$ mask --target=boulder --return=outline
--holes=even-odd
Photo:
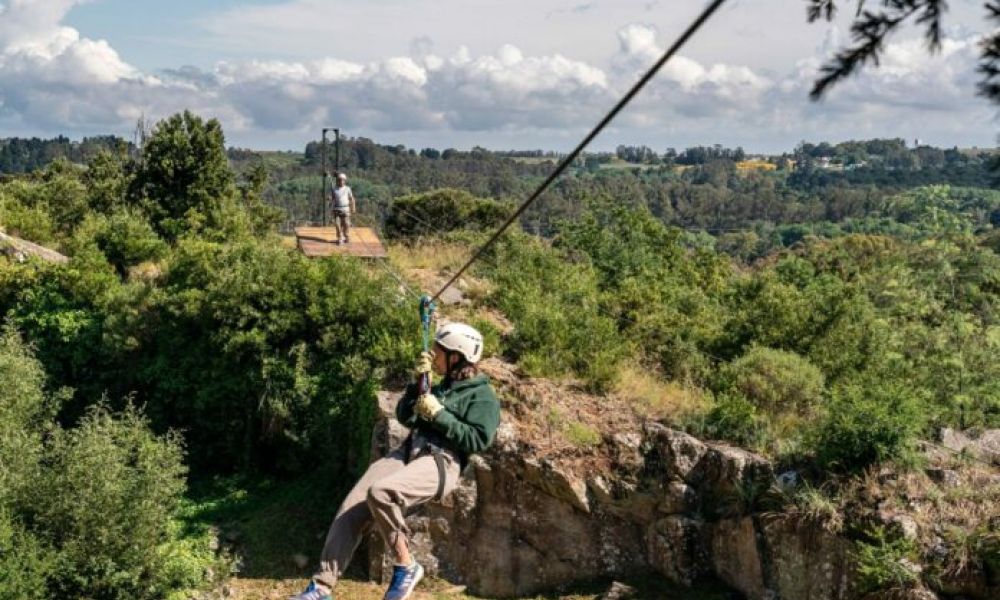
[[[490,452],[472,458],[457,489],[440,503],[430,503],[408,518],[413,552],[429,573],[467,587],[470,593],[497,598],[522,597],[592,579],[620,577],[649,569],[680,585],[689,586],[705,576],[714,576],[750,600],[846,600],[855,596],[852,542],[809,522],[761,512],[754,500],[776,481],[770,462],[748,451],[721,444],[709,443],[652,422],[645,425],[644,437],[622,432],[605,436],[608,468],[585,470],[573,455],[566,460],[535,454],[527,441],[517,439],[517,427],[504,423]],[[404,440],[407,431],[393,420],[395,394],[379,394],[380,418],[372,443],[373,459],[389,451]],[[995,597],[981,573],[962,581],[941,581],[942,587],[977,600]],[[391,572],[382,542],[376,536],[369,545],[369,575],[386,582]],[[903,513],[884,515],[907,536],[915,535],[915,522]]]
[[[689,475],[689,480],[695,487],[702,498],[703,509],[710,515],[725,516],[744,514],[752,510],[758,497],[770,488],[774,480],[774,474],[770,462],[759,456],[743,449],[721,445],[713,445],[707,450],[697,467]]]
[[[572,474],[561,469],[549,461],[540,461],[533,458],[528,458],[523,461],[520,472],[524,481],[539,488],[555,498],[564,500],[576,508],[586,513],[590,513],[590,506],[587,494],[587,486],[586,481]]]
[[[778,598],[790,600],[846,600],[854,597],[854,567],[851,542],[829,533],[816,526],[797,522],[793,519],[780,517],[762,521],[762,531],[766,550],[763,563],[765,575],[770,589]]]
[[[50,263],[63,264],[68,263],[69,258],[55,251],[22,239],[9,235],[4,232],[0,231],[0,254],[6,255],[16,262],[25,262],[29,256],[33,256]]]
[[[678,514],[693,513],[697,507],[697,495],[693,487],[678,481],[672,481],[665,487],[663,498],[656,508],[661,512],[667,514]]]
[[[624,516],[628,511],[615,514],[596,503],[586,481],[552,462],[505,452],[502,446],[495,446],[488,455],[472,457],[458,488],[440,503],[428,504],[407,519],[413,553],[430,575],[441,576],[478,594],[496,597],[522,596],[578,582],[584,572],[589,577],[611,577],[646,567],[643,528]],[[369,543],[369,576],[385,583],[390,575],[390,562],[381,540],[374,536]],[[376,426],[372,449],[386,451],[392,447],[385,439],[388,435],[401,439],[394,424]],[[393,412],[386,407],[380,413],[390,421]],[[591,480],[591,488],[601,489],[601,483]]]
[[[958,472],[952,469],[936,468],[930,468],[925,471],[930,479],[940,486],[946,488],[953,488],[961,485],[961,478]]]
[[[719,521],[708,528],[710,559],[714,573],[721,580],[742,593],[749,600],[763,600],[766,596],[766,588],[760,552],[760,544],[753,518],[748,517],[733,519],[727,519]]]
[[[702,530],[704,526],[703,521],[676,515],[659,520],[649,527],[647,538],[648,559],[651,566],[671,581],[688,587],[708,571],[707,553],[702,542]]]
[[[701,462],[709,448],[706,444],[691,435],[671,429],[657,423],[650,422],[646,426],[646,433],[648,439],[655,451],[660,462],[660,466],[668,477],[685,481],[689,478]]]
[[[596,475],[587,480],[587,486],[590,497],[600,510],[633,523],[645,526],[662,516],[658,514],[657,507],[660,501],[660,495],[658,486],[648,489],[643,489],[631,481],[625,481],[603,475]]]
[[[965,452],[979,459],[1000,466],[1000,429],[991,429],[979,432],[968,431],[964,432],[949,428],[942,428],[939,432],[939,444],[955,452]]]

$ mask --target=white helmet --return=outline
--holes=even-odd
[[[438,328],[435,339],[436,343],[449,350],[461,353],[469,363],[477,363],[482,356],[483,344],[483,337],[481,333],[471,326],[461,323],[449,323]]]

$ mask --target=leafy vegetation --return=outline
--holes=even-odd
[[[315,145],[304,156],[227,151],[219,124],[185,112],[157,125],[141,152],[114,146],[94,151],[86,166],[56,159],[30,174],[0,182],[0,222],[7,231],[56,248],[71,258],[65,265],[0,256],[0,313],[7,324],[0,350],[0,592],[31,598],[82,590],[92,598],[161,597],[200,585],[228,569],[216,558],[206,521],[263,520],[262,531],[245,530],[246,544],[264,548],[284,524],[259,497],[290,507],[320,489],[305,481],[347,481],[366,460],[376,386],[402,376],[416,349],[418,331],[413,303],[384,271],[352,260],[310,261],[279,242],[277,225],[315,216]],[[485,332],[492,352],[514,361],[528,375],[573,379],[592,391],[634,397],[637,411],[703,435],[749,446],[783,460],[812,462],[828,472],[862,473],[874,464],[911,461],[918,440],[937,427],[1000,427],[1000,367],[993,358],[1000,344],[1000,194],[987,188],[940,185],[951,181],[984,186],[987,157],[878,141],[800,147],[772,169],[736,168],[743,151],[700,147],[661,157],[647,148],[622,148],[623,159],[581,163],[475,266],[464,284],[468,304],[457,309]],[[446,275],[511,212],[510,199],[532,188],[555,157],[378,146],[369,140],[349,140],[343,154],[365,217],[387,233],[394,265],[431,278]],[[893,565],[910,550],[877,539],[860,550],[872,589],[904,583]],[[601,433],[562,414],[551,414],[549,424],[581,451],[601,445]],[[796,499],[801,513],[839,531],[835,501],[818,492]],[[996,564],[995,535],[987,533],[966,544],[980,565]],[[188,473],[200,481],[242,482],[219,492],[186,491]],[[264,484],[286,477],[299,477],[284,497]],[[279,546],[281,554],[315,549]],[[264,554],[253,569],[280,557]]]
[[[892,540],[883,528],[876,527],[870,534],[870,540],[857,542],[855,557],[858,564],[857,569],[862,592],[870,592],[900,590],[912,587],[919,581],[919,572],[915,569],[918,556],[916,544],[911,540],[900,537]]]
[[[137,410],[130,407],[115,416],[103,405],[94,405],[73,428],[63,428],[51,420],[61,398],[44,393],[44,376],[41,366],[15,332],[7,328],[0,342],[0,382],[4,391],[0,432],[0,464],[4,464],[0,508],[0,588],[3,597],[30,598],[52,596],[102,598],[162,598],[174,591],[202,586],[208,569],[217,563],[207,539],[182,535],[174,525],[186,473],[180,439],[175,435],[156,436]]]

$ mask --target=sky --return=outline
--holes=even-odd
[[[339,127],[345,134],[414,147],[566,150],[574,146],[705,6],[702,0],[311,0],[0,0],[0,137],[114,134],[129,137],[139,117],[155,120],[185,109],[222,121],[229,145],[262,149],[301,149],[325,127]],[[996,108],[975,95],[977,41],[990,30],[979,0],[950,0],[942,52],[929,56],[918,30],[906,29],[891,39],[881,65],[843,83],[820,102],[810,102],[807,94],[821,64],[846,42],[854,0],[840,0],[845,9],[833,23],[806,24],[804,0],[731,0],[590,148],[605,151],[620,144],[647,145],[656,150],[718,143],[759,153],[791,150],[798,142],[896,137],[950,147],[995,147],[1000,126]]]

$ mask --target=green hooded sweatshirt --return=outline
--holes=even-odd
[[[437,397],[444,407],[431,422],[416,415],[413,407],[418,397],[416,385],[410,384],[396,408],[396,416],[399,422],[410,428],[417,428],[423,432],[442,439],[453,450],[460,453],[463,465],[470,455],[482,452],[488,448],[493,440],[500,421],[500,406],[495,393],[486,376],[481,374],[466,380],[458,381],[445,381],[432,387],[431,392]]]

